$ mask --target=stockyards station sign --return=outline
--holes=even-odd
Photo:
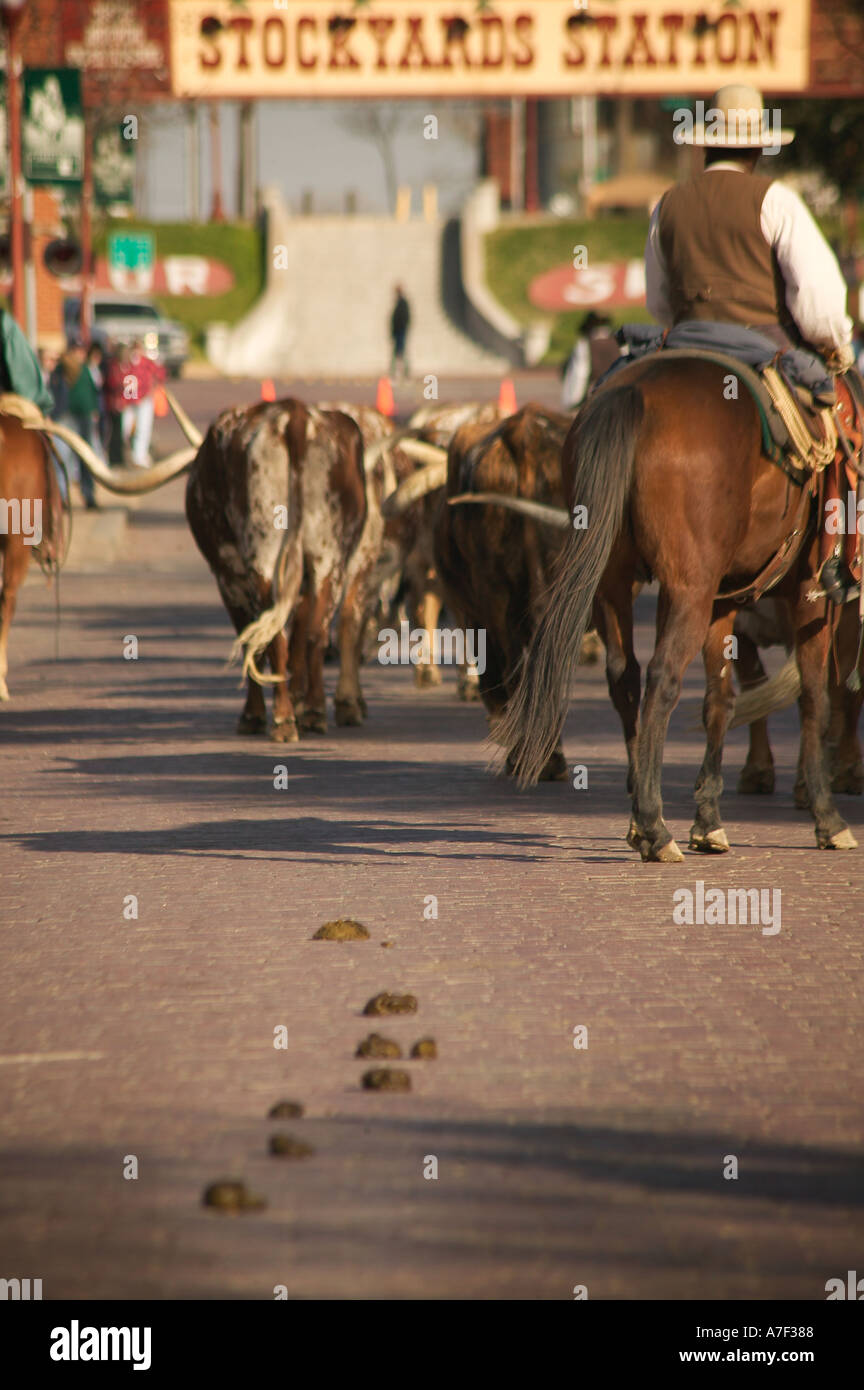
[[[738,0],[734,6],[719,0],[531,0],[368,0],[244,0],[170,0],[171,85],[177,97],[312,97],[333,98],[447,96],[665,95],[670,92],[710,93],[726,83],[750,83],[765,91],[789,94],[807,89],[809,73],[810,0]]]

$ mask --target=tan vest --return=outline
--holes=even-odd
[[[674,324],[684,320],[707,320],[752,326],[780,323],[795,342],[801,339],[785,303],[784,284],[776,257],[765,239],[760,226],[761,206],[773,178],[729,170],[707,171],[669,190],[661,201],[658,229],[661,250],[667,272],[668,293]]]

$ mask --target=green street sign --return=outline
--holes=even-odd
[[[109,235],[108,252],[108,264],[109,278],[113,288],[119,291],[133,290],[148,292],[152,285],[155,260],[155,240],[152,233],[139,231],[128,233],[113,233]]]
[[[131,206],[134,201],[135,159],[135,142],[124,139],[122,123],[101,126],[95,133],[93,141],[93,178],[95,203],[100,206],[122,205]]]
[[[84,128],[80,71],[72,68],[26,69],[23,76],[22,113],[22,173],[29,184],[79,184],[83,176],[84,150]]]

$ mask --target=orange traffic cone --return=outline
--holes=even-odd
[[[507,416],[514,414],[518,409],[514,384],[511,378],[504,378],[501,384],[498,404],[502,415]]]
[[[388,377],[379,378],[376,399],[376,409],[382,414],[391,418],[395,415],[395,406],[391,382]]]
[[[168,404],[164,389],[158,385],[154,390],[154,415],[158,418],[163,418],[167,416],[169,412]]]
[[[261,384],[261,401],[275,402],[276,398],[276,394],[274,382],[270,379],[264,379]]]

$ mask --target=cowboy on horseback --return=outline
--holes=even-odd
[[[780,351],[802,348],[818,355],[833,376],[854,370],[853,323],[846,311],[847,287],[836,258],[802,199],[781,181],[756,171],[760,157],[792,142],[795,132],[779,128],[779,112],[770,123],[759,90],[745,85],[729,85],[717,91],[705,119],[676,131],[676,140],[705,149],[705,168],[701,174],[667,191],[652,214],[646,246],[646,304],[662,326],[711,321],[751,329],[774,342]],[[842,603],[853,588],[854,577],[840,545],[830,535],[823,530],[820,583],[835,603]],[[827,481],[826,498],[833,499],[839,488],[832,474]]]
[[[832,373],[842,373],[853,365],[852,322],[846,311],[847,288],[837,260],[802,199],[781,181],[756,171],[761,154],[792,142],[795,131],[769,128],[760,92],[750,86],[730,85],[716,92],[706,120],[680,132],[683,142],[705,148],[705,169],[700,175],[667,191],[652,214],[646,248],[646,306],[664,327],[686,320],[707,320],[751,327],[783,347],[807,345],[821,356]]]
[[[760,94],[741,87],[719,91],[712,123],[694,131],[690,140],[711,149],[704,173],[666,193],[652,217],[646,257],[648,306],[674,333],[645,332],[644,350],[630,353],[599,382],[575,418],[562,449],[562,486],[569,513],[583,507],[591,524],[570,533],[495,738],[523,785],[537,780],[560,738],[583,633],[596,623],[607,648],[607,684],[624,732],[632,812],[626,841],[648,862],[674,864],[684,859],[663,816],[662,764],[670,717],[680,697],[684,672],[701,650],[706,676],[703,718],[707,744],[695,788],[696,815],[689,834],[689,849],[709,855],[730,850],[720,813],[722,753],[735,702],[730,645],[738,606],[772,591],[789,614],[801,687],[801,764],[819,849],[851,850],[857,842],[833,801],[822,741],[827,720],[827,669],[831,636],[826,589],[819,589],[821,537],[811,525],[843,443],[843,470],[856,464],[857,417],[846,289],[836,261],[801,201],[781,184],[755,173],[759,152],[790,142],[792,132],[765,134]],[[643,686],[634,644],[633,585],[648,575],[657,582],[656,641]],[[832,384],[820,365],[808,390],[819,435],[800,412],[788,345],[805,342],[822,354],[837,380]],[[748,389],[729,392],[730,374]],[[831,410],[819,399],[834,396]]]

